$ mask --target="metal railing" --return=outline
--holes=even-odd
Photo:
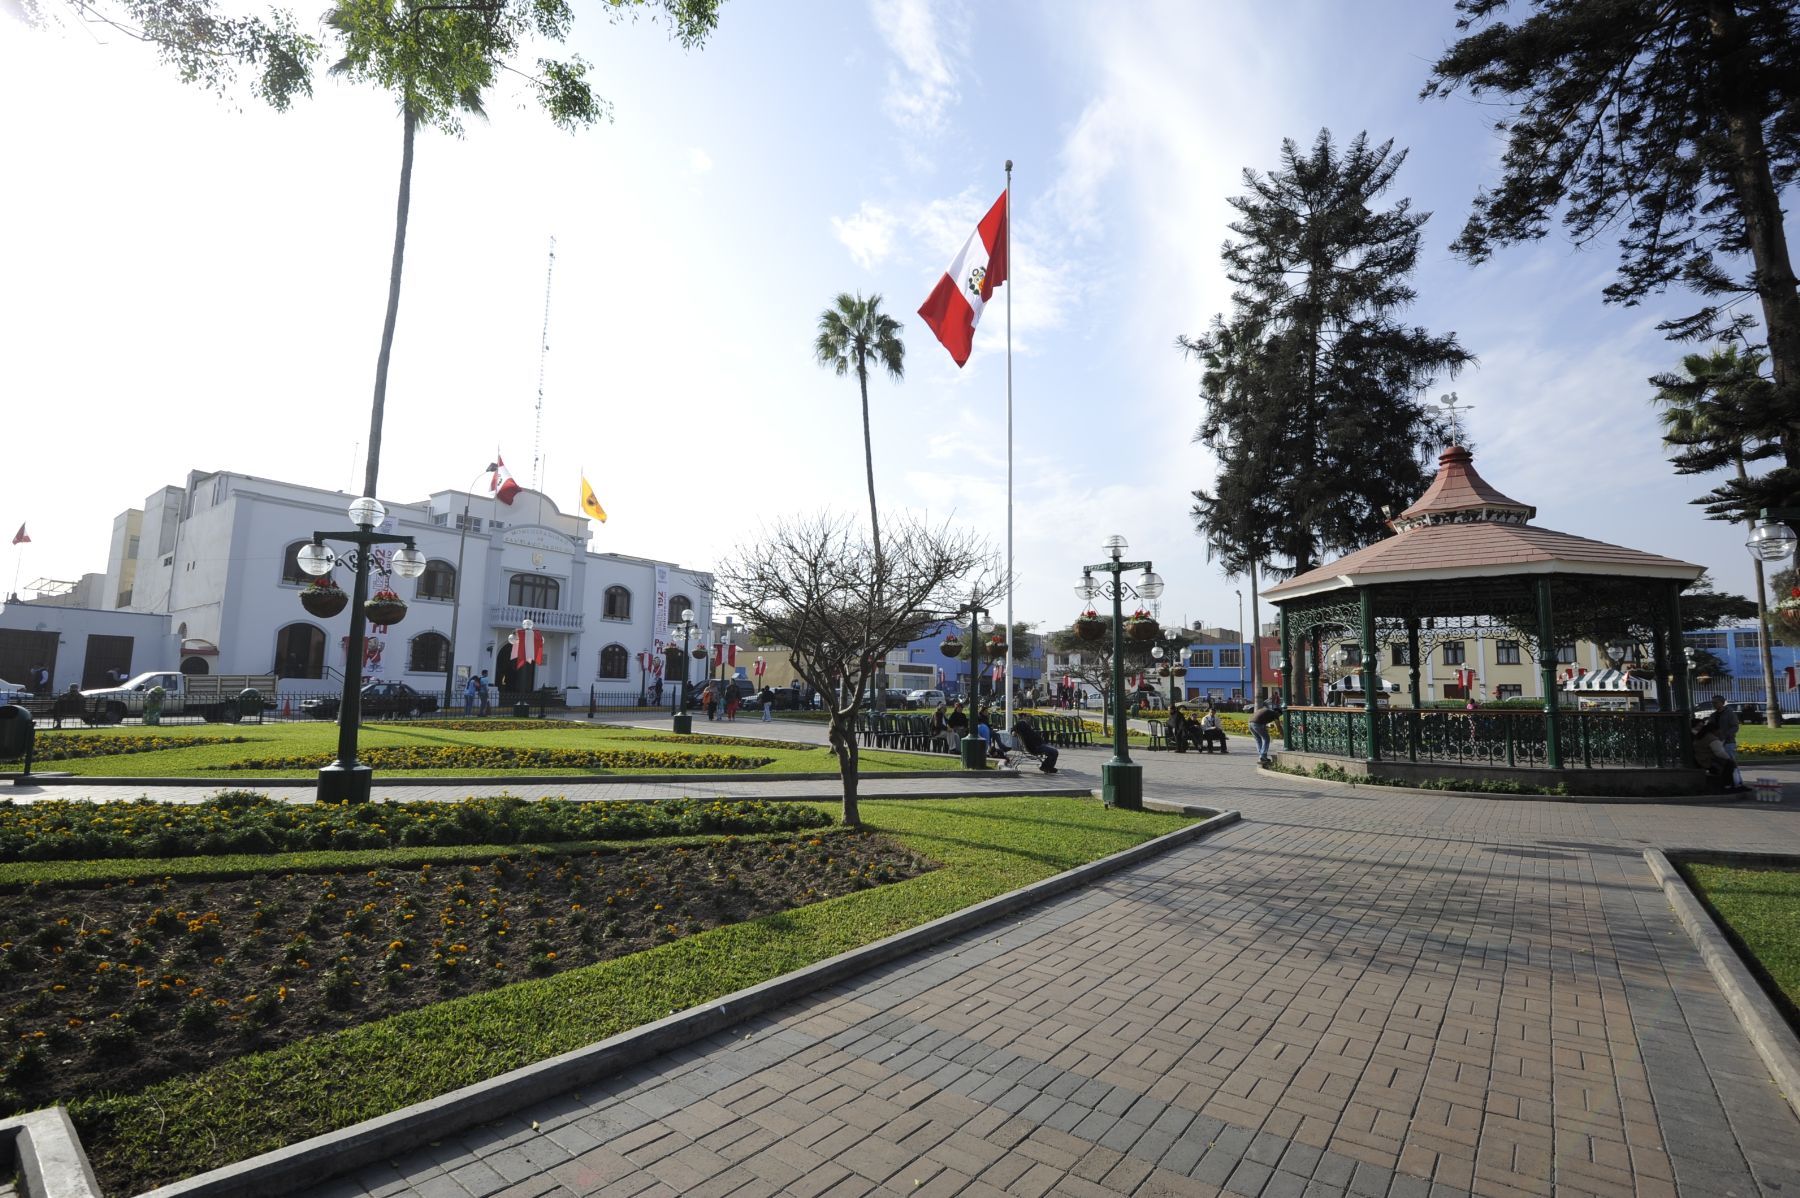
[[[1366,714],[1362,708],[1290,707],[1282,715],[1285,747],[1296,752],[1348,758],[1520,768],[1549,768],[1546,712],[1529,709],[1387,709],[1376,712],[1374,752],[1369,750]],[[1555,714],[1560,763],[1563,768],[1662,768],[1683,765],[1682,728],[1689,717],[1680,712],[1654,713],[1558,710]]]

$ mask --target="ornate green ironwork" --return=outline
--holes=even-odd
[[[1546,768],[1549,764],[1546,713],[1529,709],[1399,709],[1383,709],[1377,713],[1377,743],[1381,760],[1520,768]],[[1565,768],[1668,768],[1683,764],[1680,732],[1686,717],[1679,713],[1640,713],[1605,711],[1558,711],[1556,717]],[[1284,714],[1285,746],[1299,752],[1350,758],[1366,757],[1360,725],[1365,713],[1357,708],[1291,708]]]

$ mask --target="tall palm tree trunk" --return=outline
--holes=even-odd
[[[865,445],[865,457],[866,477],[871,518],[872,544],[878,569],[882,559],[878,515],[873,477],[871,428],[868,399],[866,370],[859,364],[858,375],[861,392],[862,417]]]
[[[403,155],[399,182],[395,234],[390,277],[390,285],[375,378],[363,495],[376,496],[388,374],[396,328],[410,205],[410,192],[416,125],[416,111],[409,98],[403,109]]]

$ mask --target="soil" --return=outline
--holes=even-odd
[[[102,1091],[132,1092],[165,1078],[198,1072],[230,1058],[525,979],[582,967],[703,931],[917,875],[934,866],[882,836],[848,832],[750,841],[727,837],[701,846],[570,855],[524,851],[479,863],[352,871],[275,874],[207,881],[148,878],[87,888],[40,885],[0,893],[0,1116]]]

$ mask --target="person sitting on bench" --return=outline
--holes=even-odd
[[[1226,737],[1215,709],[1209,706],[1199,722],[1198,743],[1200,750],[1208,752],[1216,751],[1220,753],[1228,752]]]
[[[1185,753],[1192,734],[1192,723],[1187,717],[1187,713],[1180,704],[1172,706],[1165,724],[1165,732],[1169,748],[1178,753]]]
[[[1036,728],[1030,716],[1021,714],[1016,717],[1013,726],[1013,736],[1026,752],[1041,758],[1040,772],[1052,774],[1057,772],[1056,763],[1060,751],[1045,740]]]

